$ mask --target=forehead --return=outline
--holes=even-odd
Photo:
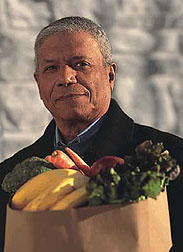
[[[46,38],[42,43],[39,49],[38,50],[38,57],[42,57],[42,56],[50,54],[70,56],[87,56],[92,57],[90,56],[102,58],[100,57],[102,57],[98,43],[94,38],[92,35],[87,32],[61,32],[52,35]]]

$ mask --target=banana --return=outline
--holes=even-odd
[[[85,185],[88,178],[82,175],[80,177],[74,178],[67,178],[63,180],[56,184],[54,183],[49,186],[46,190],[42,192],[25,207],[24,206],[23,210],[32,211],[38,211],[45,210],[49,208],[66,195],[70,193],[74,190],[79,188]]]
[[[81,205],[87,202],[87,191],[85,186],[82,187],[77,189],[68,194],[57,202],[56,204],[49,208],[49,210],[64,210],[69,208],[73,208]]]
[[[12,198],[11,204],[14,209],[22,209],[42,192],[44,192],[48,187],[48,185],[57,183],[68,177],[76,178],[76,180],[82,176],[83,178],[83,175],[79,172],[75,170],[71,169],[53,169],[55,170],[45,172],[34,177],[28,181],[23,185],[19,188]]]

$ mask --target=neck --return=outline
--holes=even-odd
[[[88,125],[92,122],[84,121],[61,121],[55,120],[58,128],[60,131],[62,135],[62,138],[65,144],[66,144],[72,140],[77,137],[78,134],[88,127]]]

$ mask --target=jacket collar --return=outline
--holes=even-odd
[[[92,155],[97,157],[95,158],[100,158],[100,157],[109,155],[122,156],[125,154],[128,147],[133,134],[134,124],[133,120],[124,113],[119,106],[115,100],[111,99],[111,101],[109,109],[106,115],[106,117],[99,131],[96,135],[92,145],[91,146],[89,152],[87,156],[92,154]]]
[[[86,154],[88,160],[91,159],[95,159],[99,158],[103,156],[112,155],[119,156],[123,156],[127,149],[133,134],[134,123],[132,119],[125,114],[114,99],[111,99],[110,107],[106,114],[105,118],[100,129],[95,136],[89,150]],[[49,124],[44,133],[42,140],[45,142],[44,147],[44,151],[49,154],[53,151],[54,147],[54,137],[56,124],[54,118]]]
[[[42,156],[50,155],[54,150],[54,141],[55,131],[56,123],[54,119],[52,119],[46,128],[44,132],[44,133],[41,138],[37,140],[38,144],[37,146],[38,146],[37,152]]]

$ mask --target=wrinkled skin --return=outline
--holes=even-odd
[[[108,109],[114,84],[116,68],[117,68],[115,62],[106,68],[103,63],[103,58],[99,48],[98,44],[90,34],[85,32],[73,33],[65,32],[61,32],[48,37],[42,44],[38,51],[38,71],[34,75],[39,88],[40,96],[46,107],[52,114],[59,128],[66,143],[75,138],[77,134],[98,118],[105,114]]]

